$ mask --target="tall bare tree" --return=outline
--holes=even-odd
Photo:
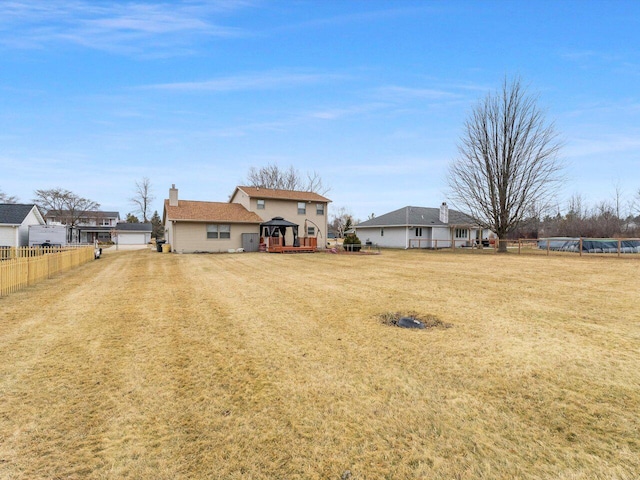
[[[6,194],[0,190],[0,203],[13,204],[17,203],[18,202],[18,198],[14,196],[10,196]]]
[[[306,174],[306,178],[296,169],[292,166],[286,169],[284,169],[275,164],[270,164],[262,168],[250,167],[246,180],[250,186],[263,188],[306,191],[317,193],[324,196],[330,189],[324,186],[320,175],[316,172]]]
[[[80,219],[86,217],[89,212],[96,211],[100,206],[100,204],[92,200],[84,198],[68,190],[60,188],[54,188],[52,189],[43,189],[35,191],[34,203],[48,216],[55,216],[60,222],[73,227],[77,225]]]
[[[562,165],[558,158],[560,144],[553,124],[547,124],[543,114],[537,107],[537,97],[529,95],[518,77],[510,82],[505,78],[502,88],[494,94],[489,94],[476,105],[464,126],[464,133],[458,146],[459,158],[450,164],[447,181],[451,192],[451,200],[458,208],[467,212],[478,224],[495,232],[500,239],[499,251],[506,252],[506,236],[523,220],[529,205],[547,203],[562,182]]]
[[[152,193],[152,187],[149,178],[145,177],[140,181],[135,183],[135,189],[134,196],[130,200],[131,203],[136,206],[136,212],[142,215],[144,223],[148,223],[149,219],[148,215],[151,203],[155,200],[155,196]]]

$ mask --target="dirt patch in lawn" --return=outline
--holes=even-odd
[[[384,324],[389,326],[402,327],[401,323],[401,319],[411,319],[421,323],[425,329],[447,329],[453,327],[453,324],[445,322],[439,319],[435,315],[429,314],[421,314],[414,312],[408,312],[404,313],[400,312],[386,312],[378,315],[377,318]]]

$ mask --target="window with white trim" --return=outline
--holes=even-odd
[[[422,235],[422,228],[420,227],[416,227],[415,230],[415,236],[417,237],[421,237]]]
[[[257,209],[265,209],[265,200],[263,199],[258,199],[257,202]]]
[[[455,231],[455,238],[464,239],[468,238],[469,233],[468,229],[456,228]]]
[[[306,214],[306,203],[304,202],[298,202],[298,214]]]
[[[324,215],[324,204],[322,203],[317,203],[316,206],[316,214],[319,215]]]
[[[380,234],[381,237],[384,236],[384,229],[382,228],[381,227]]]
[[[315,234],[315,227],[311,226],[308,226],[307,229],[307,236],[314,236]]]

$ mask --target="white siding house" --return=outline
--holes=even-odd
[[[0,204],[0,247],[20,247],[29,245],[29,225],[42,225],[46,222],[35,204]]]
[[[444,202],[440,208],[432,208],[408,206],[362,222],[354,227],[356,234],[364,245],[368,243],[388,248],[449,248],[454,244],[456,248],[473,246],[480,242],[488,243],[492,232],[478,226],[471,218],[460,212],[449,209]]]

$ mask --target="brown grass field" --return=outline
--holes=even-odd
[[[169,255],[148,251],[106,252],[104,258],[0,300],[0,479],[640,479],[640,261],[635,259],[453,254],[415,251],[385,251],[378,256],[233,254],[211,255]],[[409,330],[383,324],[379,316],[394,312],[415,312],[422,317],[434,316],[453,327]]]

